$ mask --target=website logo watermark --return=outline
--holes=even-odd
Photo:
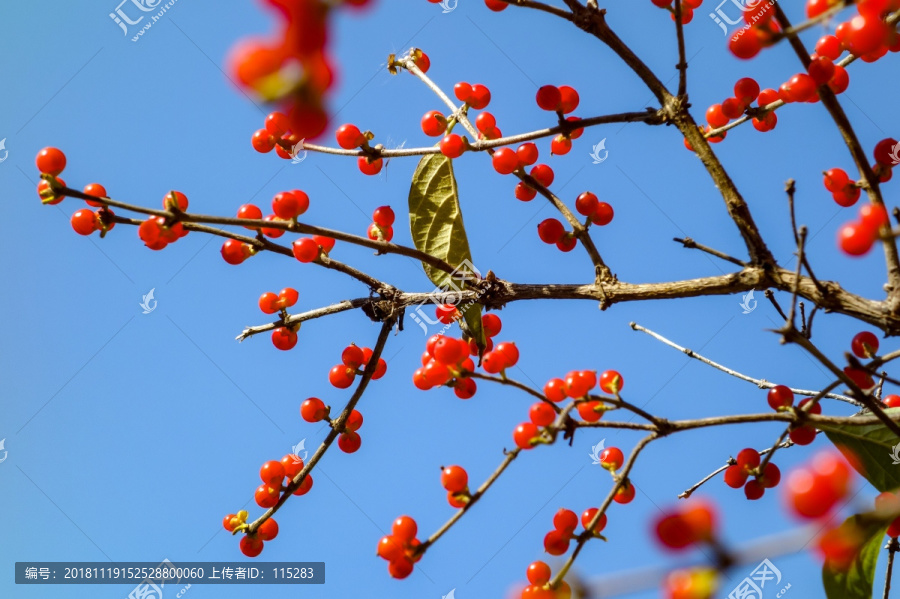
[[[155,310],[157,306],[158,302],[154,298],[154,294],[155,288],[152,288],[147,294],[142,296],[142,301],[139,305],[143,310],[143,314],[148,314]]]
[[[727,35],[729,26],[734,26],[739,24],[746,19],[743,13],[748,13],[763,4],[762,9],[745,25],[744,29],[748,29],[751,24],[756,22],[765,12],[768,7],[774,6],[776,0],[722,0],[713,12],[709,14],[710,18],[722,29],[723,35]],[[723,6],[730,3],[740,11],[736,19],[731,19],[729,15],[724,11]]]
[[[774,589],[780,587],[782,579],[782,573],[770,560],[765,559],[729,593],[728,599],[764,599],[764,597],[773,597],[777,599],[781,599],[791,587],[790,582],[776,591]],[[766,583],[771,583],[769,588],[773,591],[765,594]]]
[[[757,306],[757,301],[753,298],[754,290],[751,289],[748,293],[742,296],[742,302],[739,304],[742,309],[743,307],[743,314],[748,314],[752,312]]]
[[[452,4],[450,0],[442,0],[439,4],[443,10],[442,11],[443,15],[451,12],[457,8],[458,4],[458,0],[452,0]],[[452,590],[450,594],[452,595]],[[452,599],[452,596],[449,598]]]
[[[292,147],[290,154],[292,159],[292,164],[298,164],[305,160],[308,155],[308,151],[304,147],[305,137]]]
[[[1,440],[0,441],[0,451],[2,451],[2,457],[0,457],[0,463],[4,462],[7,458],[8,456],[8,452],[5,448],[5,438]]]
[[[900,465],[900,443],[892,447],[892,452],[893,453],[889,454],[893,461],[892,462],[893,465]],[[2,442],[0,442],[0,449],[2,449]]]
[[[177,0],[170,0],[163,5],[163,0],[122,0],[109,16],[122,30],[125,36],[130,35],[129,26],[136,26],[143,22],[143,26],[131,38],[131,42],[137,42],[144,33],[151,27],[174,5]],[[149,21],[144,21],[145,17],[149,17]],[[152,15],[146,13],[156,12]],[[132,19],[132,15],[138,18]]]
[[[2,157],[0,157],[0,164],[8,158],[8,151],[5,147],[5,143],[7,138],[3,138],[0,142],[0,151],[2,151]]]
[[[164,559],[157,567],[153,569],[155,573],[158,572],[161,576],[153,576],[146,579],[132,590],[127,597],[127,599],[165,599],[165,597],[175,597],[175,599],[179,599],[184,596],[186,592],[191,586],[190,584],[186,585],[176,593],[170,593],[164,596],[164,589],[167,582],[170,584],[170,587],[180,585],[181,579],[174,580],[174,576],[178,571],[177,567],[168,559]]]
[[[305,462],[308,456],[308,452],[305,448],[305,443],[306,439],[304,437],[296,446],[292,446],[291,450],[292,460],[296,461],[295,456],[299,458]]]
[[[465,289],[467,283],[471,283],[482,279],[481,273],[470,260],[464,260],[450,274],[448,283],[435,289],[429,296],[427,300],[410,307],[409,315],[423,331],[423,334],[428,335],[429,326],[439,325],[443,327],[438,334],[444,334],[451,326],[427,315],[426,309],[429,305],[429,300],[435,307],[447,304],[454,304],[461,315],[465,314],[466,310],[476,303],[480,296],[480,292],[472,299],[463,304],[460,303],[462,293]]]
[[[609,154],[608,150],[605,149],[606,137],[597,144],[592,147],[592,151],[589,154],[593,161],[592,164],[599,164],[603,162],[608,158]],[[602,158],[600,154],[601,150],[603,153]]]
[[[601,464],[601,458],[600,454],[602,453],[604,449],[605,438],[596,445],[592,446],[589,456],[592,460],[592,465],[597,465]]]

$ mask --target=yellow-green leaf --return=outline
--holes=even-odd
[[[879,491],[888,491],[900,487],[900,464],[894,463],[900,461],[892,456],[896,454],[894,449],[900,442],[896,435],[881,423],[862,426],[834,425],[824,425],[820,427],[834,444],[848,457],[848,461]],[[900,412],[900,408],[885,410],[889,414]]]
[[[409,195],[409,207],[411,234],[416,248],[444,261],[454,269],[453,274],[423,263],[426,274],[435,285],[445,291],[461,291],[467,287],[467,282],[481,275],[473,264],[459,202],[458,191],[451,160],[439,153],[424,156],[420,161],[414,174]],[[464,319],[460,324],[466,334],[474,338],[480,347],[484,347],[484,335],[481,319],[482,308],[480,304],[456,304],[463,313]]]
[[[876,565],[882,546],[886,541],[885,533],[887,526],[883,521],[858,514],[850,517],[841,525],[841,529],[860,534],[864,542],[858,554],[847,568],[835,569],[826,563],[822,572],[824,588],[828,599],[872,599],[873,585]]]

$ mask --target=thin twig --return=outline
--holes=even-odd
[[[742,267],[748,267],[747,263],[724,253],[720,251],[698,243],[689,237],[681,238],[675,237],[673,240],[682,244],[684,248],[697,249]]]
[[[896,551],[900,551],[900,545],[897,538],[893,536],[885,547],[888,551],[888,559],[885,576],[885,581],[883,595],[883,599],[888,599],[890,595],[892,577],[892,573]]]

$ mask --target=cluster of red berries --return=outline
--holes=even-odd
[[[454,85],[454,94],[457,99],[473,109],[482,110],[489,105],[491,98],[490,90],[483,84],[470,84],[466,82],[459,82]],[[451,159],[458,158],[468,147],[467,141],[459,135],[451,133],[443,137],[439,145],[442,154]],[[423,129],[427,134],[435,136],[445,133],[447,123],[445,118],[436,111],[425,114],[422,123]],[[502,136],[500,132],[496,127],[496,119],[489,113],[481,113],[475,120],[476,126],[485,139],[495,139]],[[438,131],[439,126],[443,121],[443,127]],[[426,123],[430,114],[432,120]],[[430,129],[425,129],[427,124]]]
[[[575,533],[579,523],[579,518],[574,511],[561,507],[554,516],[553,521],[554,529],[547,533],[544,538],[544,548],[547,553],[555,556],[562,555],[568,551],[570,541],[579,537]],[[589,508],[581,514],[580,522],[589,536],[600,536],[607,523],[607,517],[605,513],[600,515],[595,525],[588,531],[588,527],[599,511],[598,508]]]
[[[770,407],[778,412],[793,410],[794,393],[789,387],[782,385],[776,385],[767,392],[767,401]],[[814,426],[805,425],[792,425],[789,432],[789,436],[792,442],[798,445],[807,445],[814,442],[817,432]],[[822,411],[821,405],[817,402],[813,402],[813,398],[806,398],[800,401],[795,411],[820,415]]]
[[[287,315],[286,310],[296,304],[300,295],[294,288],[283,288],[277,295],[273,292],[266,292],[261,295],[258,302],[261,311],[266,314],[274,314],[280,311],[283,320]],[[299,325],[291,326],[283,325],[274,329],[272,333],[272,341],[274,346],[279,349],[285,351],[292,349],[297,343],[297,331]]]
[[[365,347],[361,348],[353,343],[344,349],[341,356],[342,363],[333,367],[328,374],[329,381],[335,388],[344,389],[351,386],[357,374],[362,374],[372,356],[373,352],[371,348]],[[386,373],[387,365],[383,358],[379,358],[372,376],[372,380],[380,379]]]
[[[595,385],[599,385],[600,389],[608,394],[618,396],[624,385],[624,379],[617,371],[611,370],[604,371],[598,378],[594,370],[570,371],[564,378],[553,378],[544,385],[543,390],[546,397],[554,403],[563,402],[566,398],[579,399],[584,398]]]
[[[468,475],[465,469],[460,466],[454,465],[455,466],[442,467],[441,478],[441,484],[447,492],[448,503],[455,508],[461,508],[468,504],[471,497],[468,486]]]
[[[361,438],[357,432],[363,424],[363,415],[353,408],[344,424],[343,429],[338,438],[338,447],[346,453],[353,453],[361,447]],[[301,416],[306,422],[316,423],[330,418],[330,408],[320,398],[312,397],[305,400],[300,407]]]
[[[719,103],[711,105],[706,112],[706,118],[710,127],[703,132],[724,127],[733,119],[741,117],[744,112],[760,95],[760,86],[754,79],[746,77],[738,80],[733,87],[734,95]],[[710,139],[711,143],[721,141],[725,136],[725,131],[722,134]],[[760,100],[760,108],[766,106]],[[768,113],[775,117],[774,113]]]
[[[877,239],[879,239],[882,228],[889,228],[890,222],[887,211],[884,206],[869,204],[860,207],[858,220],[844,225],[838,230],[838,245],[845,253],[851,256],[861,256],[867,254]]]
[[[228,60],[230,77],[242,87],[264,100],[280,102],[286,117],[283,126],[279,125],[276,132],[267,129],[276,138],[290,131],[290,139],[314,139],[324,132],[328,119],[323,98],[334,82],[333,65],[327,53],[327,21],[334,3],[323,0],[294,0],[289,2],[266,0],[275,9],[279,19],[275,35],[269,38],[256,36],[239,41],[231,50]],[[345,0],[341,5],[353,8],[369,5],[369,0]],[[254,146],[266,147],[268,135],[261,135],[259,142],[254,138]]]
[[[315,235],[310,238],[301,238],[293,242],[292,247],[292,251],[295,258],[300,262],[307,263],[314,261],[319,257],[320,253],[329,254],[335,244],[335,240],[331,237]]]
[[[566,231],[564,226],[557,218],[548,218],[537,225],[537,232],[540,239],[544,242],[551,245],[555,244],[560,251],[567,252],[571,251],[577,244],[577,239],[573,232]]]
[[[536,94],[536,102],[539,107],[544,110],[555,112],[561,117],[574,111],[578,106],[580,99],[576,90],[569,86],[560,86],[546,85],[539,88]],[[578,128],[576,136],[571,133],[561,133],[554,138],[551,143],[551,155],[563,155],[568,153],[572,146],[571,139],[579,137],[582,130]]]
[[[600,226],[604,226],[608,224],[613,220],[614,212],[612,206],[605,202],[600,202],[595,194],[588,192],[584,192],[576,198],[575,205],[576,211],[580,214],[589,218],[592,224]]]
[[[393,231],[392,226],[395,221],[395,215],[392,209],[388,206],[382,206],[374,209],[372,217],[373,222],[369,227],[367,233],[370,240],[377,241],[383,241],[388,242],[392,240],[393,236]]]
[[[701,6],[703,0],[681,0],[681,20],[682,24],[687,24],[693,19],[693,11]],[[650,0],[655,6],[668,9],[672,13],[671,16],[674,21],[675,19],[675,10],[673,6],[673,0]]]
[[[889,51],[900,52],[900,39],[895,28],[885,22],[886,15],[900,8],[900,3],[896,0],[859,0],[856,4],[858,14],[849,20],[838,24],[835,33],[843,48],[867,62],[872,62],[879,59]],[[807,0],[807,17],[813,18],[840,4],[839,0]]]
[[[833,200],[839,205],[843,207],[849,207],[855,204],[858,200],[860,196],[860,189],[856,181],[850,179],[847,173],[843,169],[837,168],[832,168],[823,172],[823,182],[826,189],[832,193]]]
[[[437,386],[447,385],[452,387],[457,397],[461,399],[470,399],[477,390],[477,384],[467,375],[475,370],[475,365],[470,355],[471,347],[469,341],[444,335],[433,335],[426,343],[426,349],[422,356],[422,367],[415,370],[412,377],[414,386],[421,390],[429,390]],[[478,349],[475,345],[476,356]]]
[[[793,471],[787,477],[784,493],[787,505],[799,517],[813,519],[825,517],[844,499],[848,496],[851,486],[853,471],[841,454],[834,450],[828,450],[815,455],[809,464]]]
[[[281,497],[281,493],[304,468],[303,459],[294,454],[287,454],[279,461],[272,460],[264,463],[259,470],[262,483],[256,490],[254,496],[257,505],[265,509],[274,507]],[[274,518],[269,518],[259,526],[253,534],[245,534],[240,543],[240,551],[248,557],[257,557],[263,549],[263,542],[272,540],[278,535],[278,526]],[[248,515],[246,511],[242,510],[235,514],[227,514],[223,520],[223,527],[230,532],[238,532],[247,528],[246,521]],[[304,495],[311,489],[313,482],[311,475],[307,474],[302,483],[292,494],[299,496]]]
[[[773,488],[778,485],[781,479],[780,469],[772,462],[767,463],[762,472],[758,471],[761,463],[760,454],[753,448],[744,448],[737,454],[736,463],[725,469],[724,478],[726,485],[733,488],[744,488],[745,497],[750,500],[756,500],[761,498],[767,488]]]
[[[99,208],[96,212],[89,209],[81,209],[72,214],[70,222],[73,229],[78,234],[87,236],[96,231],[100,231],[102,236],[115,226],[114,213],[104,203],[87,200],[87,204]],[[57,176],[65,169],[67,161],[64,153],[59,149],[52,147],[47,147],[40,150],[36,157],[36,166],[41,173],[55,178],[59,185],[66,187],[65,182]],[[49,181],[42,178],[37,187],[38,194],[44,204],[56,205],[64,199],[64,195],[58,195]],[[84,187],[84,194],[101,198],[107,197],[107,191],[101,184],[91,183]]]
[[[254,534],[247,534],[241,539],[240,546],[241,552],[248,557],[257,557],[263,550],[264,541],[269,541],[275,539],[278,533],[278,523],[271,517],[258,526]],[[234,533],[247,528],[246,521],[248,514],[246,511],[242,510],[235,514],[228,514],[223,519],[223,526],[228,531]]]
[[[290,160],[295,157],[294,149],[305,139],[291,131],[291,123],[287,115],[281,112],[275,111],[265,117],[264,127],[254,132],[251,138],[251,144],[256,151],[262,153],[268,153],[274,149],[279,157]],[[285,145],[292,149],[285,149]]]
[[[717,525],[717,519],[714,507],[710,504],[701,500],[691,500],[675,509],[664,512],[656,521],[655,526],[656,537],[664,547],[675,550],[682,550],[701,542],[713,542]]]
[[[417,530],[417,525],[414,519],[404,515],[393,521],[391,534],[383,537],[379,540],[377,547],[377,555],[389,562],[388,571],[391,576],[397,579],[404,579],[410,575],[416,562],[421,559],[421,554],[416,554],[416,549],[422,543],[416,538]]]
[[[851,342],[851,350],[855,356],[861,359],[870,359],[875,357],[879,348],[879,342],[877,337],[872,333],[867,331],[863,331],[854,336]],[[867,391],[875,387],[875,380],[867,370],[851,366],[847,366],[843,370],[845,374],[862,390]]]
[[[369,141],[375,137],[371,131],[361,132],[359,128],[353,124],[348,123],[342,125],[337,129],[335,134],[336,140],[339,146],[344,149],[355,149],[360,148],[368,152],[358,157],[357,162],[358,168],[363,174],[370,175],[378,174],[382,169],[384,165],[383,159],[375,154],[369,145]]]
[[[548,583],[550,582],[552,575],[551,567],[544,562],[539,560],[530,564],[526,571],[526,575],[527,579],[530,584],[524,587],[521,592],[520,599],[570,599],[572,595],[571,589],[568,583],[564,580],[559,582],[558,586],[551,588]]]
[[[163,249],[170,244],[187,235],[189,231],[179,222],[163,216],[152,216],[138,225],[138,235],[149,249],[158,251]],[[182,192],[173,191],[163,197],[163,207],[167,210],[187,211],[188,199]]]

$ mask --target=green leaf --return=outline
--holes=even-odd
[[[439,153],[424,156],[420,161],[414,174],[409,195],[409,208],[411,232],[415,247],[419,250],[441,259],[456,269],[453,275],[423,263],[426,274],[436,286],[449,291],[459,291],[465,289],[467,280],[480,275],[472,263],[472,258],[459,204],[458,191],[451,160]],[[463,312],[464,318],[459,324],[465,333],[475,339],[479,347],[484,347],[485,341],[481,320],[482,308],[480,304],[475,303],[468,305],[458,303],[458,309]]]
[[[896,435],[881,423],[862,426],[836,425],[825,425],[819,426],[839,450],[847,456],[849,462],[877,489],[883,492],[900,487],[900,464],[895,464],[894,449],[900,442]],[[900,407],[886,410],[887,414],[898,413]]]
[[[822,572],[824,588],[828,599],[871,599],[873,595],[873,585],[876,566],[882,545],[885,541],[885,534],[887,526],[884,522],[866,515],[857,514],[847,519],[840,527],[849,530],[854,530],[860,534],[864,542],[860,550],[849,567],[838,570],[831,567],[826,563]]]

